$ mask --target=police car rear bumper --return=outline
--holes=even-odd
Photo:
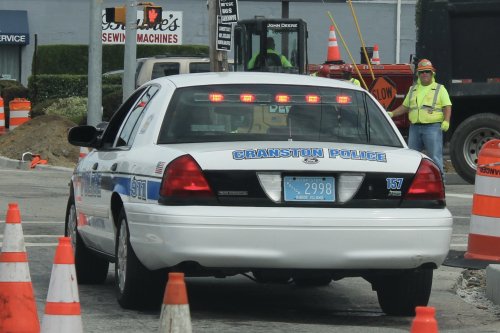
[[[440,267],[448,252],[452,233],[452,215],[447,209],[364,209],[266,208],[247,207],[165,206],[127,203],[125,207],[128,219],[132,246],[142,263],[150,269],[170,267],[185,261],[194,261],[205,267],[244,268],[333,269],[408,269],[418,267],[425,263],[433,263]]]

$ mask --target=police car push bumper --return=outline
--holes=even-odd
[[[428,262],[440,266],[448,253],[452,231],[452,217],[447,209],[334,209],[290,208],[285,211],[277,208],[188,206],[171,206],[167,207],[127,203],[125,207],[129,221],[132,247],[142,262],[149,270],[173,266],[185,261],[194,261],[205,267],[230,268],[352,269],[412,269]]]

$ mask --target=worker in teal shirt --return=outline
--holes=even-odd
[[[267,53],[266,66],[277,66],[292,67],[291,63],[287,60],[285,56],[281,55],[274,51],[275,47],[275,43],[273,37],[267,37],[266,44],[267,42]],[[248,63],[248,69],[252,69],[255,67],[257,59],[259,52],[257,52]]]

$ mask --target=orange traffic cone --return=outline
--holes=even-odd
[[[412,325],[410,333],[438,333],[438,325],[434,315],[435,315],[436,309],[432,307],[417,306],[416,309],[416,316],[412,323]]]
[[[191,333],[192,329],[189,306],[187,297],[186,286],[184,280],[184,273],[169,273],[169,277],[165,292],[160,320],[159,333],[175,332],[182,333]]]
[[[83,329],[81,317],[81,310],[80,306],[74,261],[73,249],[70,241],[70,237],[60,237],[56,250],[47,298],[41,329],[41,333],[61,333],[66,332],[79,333],[83,333]]]
[[[343,63],[342,59],[341,58],[337,41],[334,29],[333,25],[332,27],[331,25],[330,30],[328,46],[328,51],[327,60],[325,63],[329,64],[336,63]]]
[[[4,105],[4,101],[0,96],[0,134],[4,134],[5,132],[5,122]]]
[[[89,153],[89,149],[85,147],[80,147],[79,157],[79,161],[80,163],[82,159]]]
[[[380,64],[380,60],[379,55],[378,45],[375,45],[374,47],[373,54],[371,62],[371,64]]]
[[[40,328],[34,295],[34,292],[31,280],[23,234],[20,214],[17,203],[9,203],[9,208],[7,212],[2,248],[0,258],[0,332],[18,333],[36,333],[40,332]]]

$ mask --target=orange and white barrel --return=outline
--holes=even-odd
[[[5,132],[5,120],[4,105],[4,101],[0,96],[0,134],[4,134]]]
[[[31,111],[31,102],[26,99],[22,98],[17,98],[9,103],[10,112],[9,129],[12,130],[18,126],[31,119],[29,116],[29,112]]]
[[[59,237],[59,244],[56,249],[45,309],[41,329],[41,333],[61,333],[66,332],[83,333],[83,329],[81,317],[81,312],[74,260],[73,250],[69,237]]]
[[[6,218],[2,248],[0,258],[0,332],[4,332],[19,333],[23,332],[30,333],[38,333],[40,329],[33,287],[31,280],[23,234],[20,215],[18,205],[14,203],[10,203]]]
[[[485,144],[479,154],[475,183],[475,190],[474,192],[467,253],[465,253],[464,258],[469,259],[496,261],[500,261],[500,158],[500,140],[491,140]]]

